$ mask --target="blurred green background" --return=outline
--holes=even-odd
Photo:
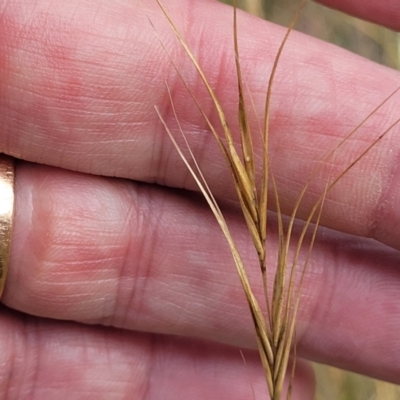
[[[295,29],[335,44],[374,61],[400,70],[400,34],[381,27],[343,14],[312,2],[309,2],[296,25]],[[314,364],[317,378],[317,391],[315,400],[400,400],[400,386],[391,384],[327,366]],[[287,26],[290,22],[299,4],[299,0],[238,0],[238,6],[253,14],[260,16],[279,24]],[[220,0],[225,3],[232,4],[232,0]]]
[[[339,12],[309,1],[297,22],[295,29],[335,44],[377,62],[400,70],[400,34],[371,23],[354,18]],[[284,26],[288,26],[300,3],[300,0],[237,0],[238,6],[253,14],[257,15]],[[219,0],[224,3],[232,4],[232,0]]]

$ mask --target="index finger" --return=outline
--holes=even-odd
[[[47,0],[27,2],[15,0],[4,3],[0,25],[2,40],[0,46],[0,150],[26,160],[93,174],[116,176],[194,190],[195,185],[172,147],[152,107],[159,106],[174,134],[180,135],[163,82],[168,81],[180,121],[215,195],[228,200],[234,193],[225,163],[202,118],[159,44],[147,18],[152,20],[172,57],[212,122],[218,126],[216,112],[198,76],[176,41],[155,2],[142,3],[120,2],[110,5],[92,0],[83,4],[77,0],[67,3]],[[303,35],[293,33],[284,53],[274,87],[271,120],[271,166],[276,178],[283,209],[289,213],[299,193],[326,149],[331,150],[345,134],[374,109],[400,82],[400,74]],[[324,225],[351,233],[373,237],[400,249],[400,241],[397,231],[400,219],[397,161],[400,148],[396,127],[390,140],[383,142],[330,195],[325,207]],[[234,127],[237,110],[237,89],[232,41],[232,17],[223,5],[213,2],[190,3],[180,0],[168,2],[168,10],[202,65]],[[242,14],[239,29],[242,39],[240,44],[243,74],[255,101],[254,116],[262,120],[268,76],[285,29]],[[332,162],[332,168],[323,169],[299,213],[305,218],[332,172],[342,170],[363,147],[363,143],[375,139],[398,115],[398,96],[364,128],[360,136],[350,142]]]

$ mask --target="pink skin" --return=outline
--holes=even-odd
[[[397,31],[400,30],[400,21],[399,17],[400,9],[400,3],[396,0],[386,0],[380,4],[378,2],[371,0],[354,0],[350,1],[346,0],[319,0],[317,2],[347,13],[351,15],[355,15],[366,20],[379,24],[381,24],[389,28]]]
[[[205,125],[161,48],[148,20],[149,16],[177,64],[213,122],[218,118],[197,76],[154,2],[24,1],[15,0],[2,3],[0,25],[0,150],[24,160],[18,163],[16,186],[16,212],[9,275],[2,300],[11,310],[1,312],[0,397],[19,398],[113,398],[162,399],[247,398],[264,398],[265,388],[257,357],[248,310],[224,240],[205,204],[189,191],[196,188],[166,135],[152,107],[157,104],[175,135],[179,134],[164,84],[168,82],[182,125],[216,195],[230,206],[227,215],[245,259],[251,262],[255,257],[238,213],[226,167]],[[400,233],[399,142],[400,127],[396,127],[329,195],[322,224],[345,233],[322,230],[310,264],[298,324],[298,348],[301,356],[400,383],[400,307],[398,302]],[[322,157],[321,148],[329,150],[400,83],[400,74],[318,41],[293,32],[283,56],[276,81],[272,113],[271,160],[285,210],[290,211],[299,190]],[[199,59],[235,128],[236,96],[231,30],[232,16],[228,8],[213,1],[165,1],[171,15]],[[284,30],[240,13],[241,54],[243,72],[256,104],[254,113],[261,119],[267,75]],[[338,172],[389,124],[398,117],[399,94],[336,155],[331,168],[323,168],[299,212],[304,217],[324,187],[325,178]],[[399,29],[400,9],[393,6],[393,17],[384,14],[385,2],[364,2],[363,16]],[[296,377],[297,399],[312,399],[313,379],[306,363],[301,363]],[[356,13],[358,1],[329,3]],[[262,293],[257,270],[250,273],[257,292]],[[247,348],[245,366],[238,350],[224,344]],[[270,232],[271,247],[276,244],[276,232]],[[161,334],[191,337],[181,340]],[[89,325],[102,323],[110,328]]]

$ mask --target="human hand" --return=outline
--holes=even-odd
[[[225,242],[206,206],[189,192],[197,189],[157,119],[153,106],[158,105],[174,133],[179,134],[163,81],[168,80],[181,123],[216,197],[229,204],[234,194],[223,158],[160,45],[147,17],[151,18],[169,51],[209,116],[217,118],[203,87],[154,2],[44,1],[11,1],[2,3],[0,58],[0,150],[21,160],[17,165],[15,218],[9,272],[3,297],[0,329],[1,339],[0,398],[119,398],[158,399],[251,398],[253,386],[256,398],[265,396],[262,371],[255,353],[254,333],[245,300]],[[299,355],[400,383],[399,347],[400,309],[398,304],[400,232],[398,157],[400,128],[396,128],[337,186],[326,201],[323,224],[338,231],[376,239],[377,243],[324,230],[315,247],[305,286],[297,332]],[[322,159],[321,148],[331,149],[400,83],[399,74],[321,42],[293,33],[282,58],[273,94],[271,150],[272,164],[285,210],[289,210],[317,162]],[[226,7],[213,1],[191,2],[171,0],[167,4],[171,16],[201,62],[229,116],[235,121],[237,96],[232,43],[232,15]],[[284,29],[241,14],[239,22],[241,61],[246,82],[253,95],[257,114],[262,117],[268,74]],[[364,128],[362,140],[352,141],[334,158],[338,168],[366,142],[376,137],[398,114],[398,96]],[[245,258],[251,260],[252,249],[234,203],[226,213]],[[297,399],[312,399],[312,375],[306,363],[301,363],[295,384]],[[400,10],[396,7],[380,21],[399,30]],[[318,195],[324,188],[324,170],[312,189]],[[236,347],[248,349],[245,365]],[[316,198],[308,197],[301,217]],[[390,2],[373,6],[383,11]],[[257,284],[258,271],[251,272]]]

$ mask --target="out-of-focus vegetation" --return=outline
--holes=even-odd
[[[306,6],[297,23],[295,29],[340,46],[379,63],[395,68],[400,70],[400,34],[371,23],[357,19],[310,1]],[[299,0],[238,0],[238,6],[253,14],[257,15],[284,26],[289,24],[299,4]],[[220,0],[224,3],[232,4],[232,0]]]
[[[400,400],[400,387],[396,385],[372,379],[367,377],[335,368],[322,365],[314,364],[317,380],[317,391],[315,400]]]
[[[295,29],[343,47],[353,52],[377,62],[400,70],[400,34],[370,23],[356,19],[339,12],[331,10],[315,3],[309,2],[296,25]],[[315,364],[315,368],[317,379],[317,392],[315,400],[400,400],[400,387],[398,386],[334,368]],[[238,0],[238,6],[249,12],[285,26],[289,24],[299,4],[299,0]],[[232,0],[220,0],[225,3],[232,4]]]

